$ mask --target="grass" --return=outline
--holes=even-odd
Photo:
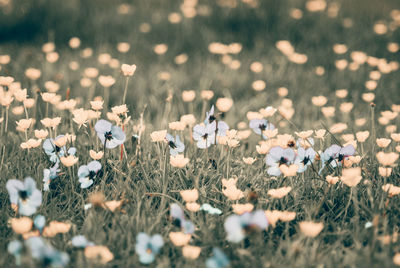
[[[92,97],[103,95],[103,88],[96,78],[88,89],[79,84],[86,67],[96,67],[101,75],[112,75],[117,82],[110,89],[110,107],[121,104],[125,81],[119,67],[122,63],[137,64],[137,72],[129,79],[127,102],[131,119],[124,127],[126,138],[122,160],[120,147],[106,151],[101,163],[103,176],[87,189],[79,188],[77,171],[79,167],[90,162],[89,149],[103,150],[94,130],[95,120],[80,128],[73,122],[71,113],[51,105],[47,112],[50,117],[62,116],[62,123],[57,129],[57,134],[74,133],[79,162],[71,167],[60,166],[59,178],[53,180],[50,191],[44,192],[42,204],[35,213],[44,215],[48,223],[53,220],[68,222],[72,226],[69,232],[45,239],[55,247],[70,254],[69,268],[102,265],[86,258],[82,252],[71,245],[72,236],[81,234],[97,245],[106,245],[115,256],[105,267],[137,267],[141,265],[135,249],[137,233],[161,234],[165,243],[152,266],[163,267],[203,267],[215,247],[220,247],[230,260],[232,267],[343,267],[394,267],[393,256],[400,251],[398,240],[382,243],[382,237],[399,233],[399,196],[390,197],[381,187],[389,182],[398,186],[399,168],[395,166],[390,176],[382,177],[378,172],[379,163],[375,155],[377,151],[394,152],[399,146],[393,139],[386,149],[378,148],[375,138],[391,138],[386,126],[379,123],[380,112],[393,109],[392,104],[399,104],[398,70],[382,73],[375,90],[368,90],[365,85],[371,71],[378,69],[365,63],[356,70],[339,70],[335,65],[335,60],[346,59],[351,62],[351,51],[362,51],[371,56],[398,63],[399,55],[386,50],[389,42],[399,43],[398,27],[382,35],[374,34],[373,27],[377,21],[391,22],[390,12],[398,6],[396,1],[383,1],[378,5],[373,1],[337,1],[341,7],[337,16],[329,17],[326,12],[308,12],[303,1],[260,1],[257,9],[239,1],[236,8],[222,7],[211,1],[199,1],[197,11],[207,6],[211,13],[190,19],[183,17],[181,24],[168,23],[168,13],[180,12],[178,1],[133,1],[129,15],[117,14],[117,8],[122,1],[71,1],[65,4],[54,1],[37,1],[31,7],[27,2],[23,13],[21,1],[13,0],[14,9],[0,18],[0,55],[11,55],[11,63],[0,65],[0,76],[12,76],[27,89],[29,97],[35,98],[37,89],[45,93],[44,83],[50,80],[59,82],[62,99],[77,99],[77,107],[89,108]],[[287,133],[295,136],[294,131],[328,129],[337,122],[347,123],[348,128],[341,133],[328,134],[323,141],[315,140],[315,150],[323,151],[334,143],[345,143],[341,135],[367,130],[371,133],[365,144],[358,143],[356,154],[362,156],[361,162],[353,166],[361,168],[363,179],[356,187],[349,187],[340,182],[335,185],[328,184],[325,179],[328,174],[340,176],[342,168],[323,172],[321,176],[309,169],[304,173],[291,177],[269,176],[263,155],[255,150],[260,137],[253,133],[235,148],[215,144],[206,150],[197,148],[191,137],[192,130],[188,127],[179,132],[186,146],[184,154],[190,161],[183,169],[170,166],[167,143],[153,143],[150,138],[151,131],[167,129],[169,122],[179,121],[182,115],[193,113],[198,123],[204,121],[205,113],[220,97],[233,98],[234,104],[222,119],[234,130],[242,120],[247,123],[246,113],[270,106],[279,107],[286,97],[292,101],[295,113],[289,122],[278,113],[268,119],[279,128],[279,134]],[[14,257],[6,252],[7,244],[14,239],[24,240],[7,223],[10,218],[21,217],[12,210],[5,185],[7,180],[34,177],[39,190],[43,189],[43,170],[52,165],[42,148],[21,149],[20,144],[26,141],[25,134],[17,131],[15,122],[26,116],[11,113],[13,108],[22,105],[15,100],[9,109],[8,132],[5,131],[5,107],[2,106],[3,119],[0,146],[0,238],[0,266],[15,265]],[[265,230],[250,232],[241,243],[227,242],[223,223],[232,212],[232,202],[222,192],[222,179],[230,177],[238,178],[237,186],[246,196],[255,191],[259,197],[254,201],[242,199],[237,203],[253,202],[255,209],[296,211],[295,220],[270,226]],[[199,190],[199,204],[209,203],[223,211],[221,215],[184,211],[197,228],[189,244],[202,248],[199,259],[189,260],[182,256],[182,250],[171,243],[167,234],[178,229],[169,218],[169,205],[176,202],[185,207],[179,191],[194,188]],[[237,42],[243,45],[242,51],[230,59],[240,61],[241,67],[236,70],[221,62],[221,56],[209,53],[208,46],[212,42],[232,43]],[[114,212],[101,208],[84,209],[92,192],[103,192],[106,200],[126,200],[121,209]],[[297,52],[306,54],[309,60],[304,64],[293,63],[275,47],[278,40],[289,40]],[[44,129],[40,122],[46,115],[46,104],[39,96],[34,106],[28,109],[28,117],[36,117],[36,124],[27,131],[28,138],[34,138],[34,129]],[[325,228],[314,238],[305,236],[298,227],[301,221],[323,222]],[[311,104],[311,97],[320,95],[328,97],[327,105],[336,107],[335,116],[324,118],[320,108]],[[46,41],[54,41],[60,57],[55,63],[48,63],[40,47]],[[120,62],[116,69],[99,63],[97,56],[106,52]],[[267,191],[289,185],[293,190],[281,199],[272,198]],[[145,127],[139,148],[134,135],[142,113]],[[34,82],[23,74],[30,66],[41,70],[41,77]],[[40,262],[34,260],[24,250],[22,260],[23,266],[41,266]],[[349,51],[341,56],[333,52],[332,46],[337,43],[347,44]],[[196,90],[194,102],[183,102],[181,95],[183,90]],[[79,49],[69,48],[68,39],[76,35],[83,41]],[[132,46],[128,54],[116,51],[117,42],[127,42]],[[168,44],[168,51],[162,55],[154,54],[153,46],[162,43]],[[267,88],[258,92],[251,88],[254,80],[265,80]],[[209,102],[200,99],[200,91],[212,89],[215,95]],[[289,16],[292,7],[303,10],[303,17],[298,21]],[[260,73],[250,72],[249,65],[255,61],[261,62],[264,68]],[[355,105],[350,113],[342,113],[339,108],[342,102],[351,102]],[[335,89],[348,88],[349,95],[342,100],[335,96]],[[181,65],[175,63],[173,58],[182,53],[188,54],[188,61]],[[362,99],[362,93],[375,93],[374,106]],[[79,52],[86,47],[93,48],[93,56],[83,59]],[[258,159],[253,165],[246,165],[241,158],[251,156]],[[289,93],[285,98],[276,93],[279,87],[288,87]],[[140,31],[142,23],[150,23],[151,30],[148,34]],[[349,18],[353,20],[353,27],[345,28],[342,21]],[[171,78],[166,81],[159,78],[160,72],[168,72]],[[321,76],[315,73],[316,66],[322,66],[326,72]],[[398,127],[400,120],[397,116],[387,124]],[[77,71],[70,68],[71,60],[79,64]],[[365,117],[366,123],[359,127],[355,121]],[[313,163],[319,170],[320,160]],[[371,221],[374,227],[364,227]],[[100,118],[107,118],[104,110]]]

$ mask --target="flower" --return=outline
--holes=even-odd
[[[143,264],[148,264],[152,263],[155,259],[155,257],[163,246],[164,242],[161,236],[162,235],[157,234],[150,237],[150,236],[143,232],[142,232],[137,235],[136,240],[135,250],[136,252],[139,256],[139,261]]]
[[[248,157],[243,157],[242,159],[244,163],[248,165],[252,165],[257,159],[256,158]]]
[[[115,79],[111,76],[99,76],[98,80],[99,82],[103,87],[108,88],[115,84]]]
[[[292,187],[280,187],[282,188],[272,189],[268,190],[267,194],[274,198],[282,198],[286,196],[292,189]]]
[[[114,259],[114,256],[112,252],[105,246],[93,245],[88,245],[90,246],[86,246],[84,252],[85,257],[89,259],[97,260],[99,259],[102,264],[105,264],[109,262]]]
[[[216,104],[217,108],[222,112],[226,112],[229,111],[233,104],[233,100],[229,98],[218,98]]]
[[[79,167],[78,172],[79,182],[81,183],[80,187],[84,189],[88,188],[89,187],[94,183],[93,179],[99,176],[99,171],[100,171],[102,167],[99,161],[94,160],[87,164],[88,165],[83,165]]]
[[[183,168],[184,167],[188,164],[189,160],[189,158],[185,158],[183,154],[178,154],[176,155],[172,155],[170,158],[170,162],[171,166],[179,168]]]
[[[33,222],[31,218],[27,217],[21,217],[19,218],[11,218],[9,221],[11,227],[15,233],[20,234],[24,234],[28,232],[32,229],[33,225]]]
[[[19,214],[26,216],[29,216],[35,213],[37,209],[42,203],[42,193],[36,187],[36,183],[31,177],[27,177],[23,182],[18,180],[12,179],[13,180],[8,180],[6,184],[6,188],[10,196],[10,200],[11,204],[17,205]]]
[[[238,179],[236,178],[237,179],[230,178],[232,179],[222,179],[222,187],[223,185],[222,193],[231,200],[236,201],[234,200],[238,200],[244,197],[244,193],[239,189],[237,189],[236,184],[236,183]]]
[[[324,96],[315,96],[317,97],[312,97],[312,99],[311,99],[313,104],[316,106],[320,107],[325,105],[327,102],[327,98]]]
[[[168,130],[161,130],[159,131],[153,131],[150,135],[152,142],[161,142],[165,140],[166,139],[167,131]]]
[[[361,173],[361,168],[359,167],[355,167],[357,168],[351,168],[343,169],[341,178],[340,178],[343,183],[350,187],[354,187],[355,186],[360,182],[362,178]]]
[[[86,237],[82,235],[77,235],[72,238],[71,242],[74,247],[83,248],[87,247],[88,246],[93,246],[94,244],[86,239]]]
[[[237,243],[243,240],[245,236],[245,229],[247,230],[250,228],[257,228],[262,230],[268,228],[268,221],[263,210],[258,210],[252,213],[248,212],[241,215],[232,215],[228,217],[225,221],[224,226],[225,230],[227,233],[227,240],[234,243]]]
[[[69,232],[70,228],[71,228],[71,224],[69,223],[60,222],[56,221],[51,221],[49,224],[49,226],[46,226],[43,231],[43,236],[48,237],[53,237],[59,233],[65,233]]]
[[[254,208],[254,205],[250,203],[245,203],[247,204],[232,204],[233,212],[236,214],[241,215],[247,212],[251,212]]]
[[[51,180],[52,180],[58,177],[57,172],[58,172],[61,170],[57,167],[59,167],[59,163],[57,163],[52,167],[51,167],[48,169],[44,169],[43,172],[43,183],[44,191],[48,191],[50,186]]]
[[[26,246],[29,248],[32,258],[40,261],[44,264],[49,265],[53,267],[63,267],[67,265],[69,261],[69,257],[68,254],[59,251],[53,248],[50,244],[46,243],[42,237],[31,237],[25,241]]]
[[[64,156],[60,157],[60,160],[63,165],[67,167],[71,167],[72,166],[78,162],[79,158],[78,158],[73,155],[67,155],[69,156]]]
[[[314,149],[312,148],[304,149],[303,147],[299,147],[297,153],[296,160],[295,158],[294,164],[298,165],[299,167],[300,168],[296,171],[299,173],[306,171],[307,167],[312,164],[316,155],[316,153]]]
[[[199,194],[197,189],[194,189],[190,190],[184,190],[180,191],[180,194],[182,198],[185,202],[194,202],[198,200]]]
[[[65,145],[64,146],[67,141],[68,140],[67,135],[60,135],[53,139],[49,139],[49,138],[44,141],[42,146],[45,152],[49,157],[49,160],[54,163],[58,163],[60,158],[66,155],[67,154],[70,156],[74,156],[76,152],[76,148],[74,147],[70,147],[67,152]],[[61,145],[63,146],[58,146],[57,144]]]
[[[283,211],[273,210],[267,210],[266,209],[265,214],[268,220],[269,224],[275,227],[276,222],[279,220],[286,222],[294,220],[296,216],[296,212]]]
[[[273,176],[277,176],[281,175],[281,171],[279,167],[282,165],[289,165],[293,164],[296,156],[295,152],[291,148],[287,148],[285,149],[279,146],[275,146],[269,150],[269,152],[266,158],[266,163],[269,167],[267,171],[269,175]]]
[[[36,130],[34,131],[35,135],[36,138],[39,139],[45,139],[48,135],[48,131],[46,130],[40,129],[42,130]]]
[[[194,126],[193,131],[193,139],[197,141],[197,147],[203,149],[210,147],[213,144],[215,144],[215,124],[210,124],[204,125],[198,124]]]
[[[33,121],[32,118],[28,118],[30,119],[22,119],[16,122],[17,126],[23,131],[25,131],[31,126]]]
[[[180,247],[184,246],[188,244],[190,240],[192,235],[190,234],[186,234],[182,232],[170,232],[169,235],[169,237],[171,241],[175,246]]]
[[[382,152],[378,152],[376,155],[377,158],[379,163],[384,166],[393,166],[395,162],[399,159],[399,154],[394,152],[386,153]]]
[[[209,100],[213,98],[214,94],[215,93],[211,90],[202,90],[201,93],[201,98],[205,100]]]
[[[182,248],[182,254],[185,258],[194,260],[198,258],[201,252],[201,248],[196,246],[186,245]]]
[[[102,151],[97,152],[93,150],[90,150],[89,153],[90,157],[95,160],[98,160],[102,158],[104,154],[104,152]]]
[[[176,136],[175,140],[174,138],[171,134],[167,133],[165,137],[165,138],[167,141],[170,148],[170,154],[173,156],[177,155],[179,153],[183,153],[185,149],[185,145],[184,144],[180,139],[179,135],[176,135]]]
[[[230,262],[227,256],[218,248],[213,248],[213,256],[207,259],[206,262],[206,267],[209,268],[224,268],[229,266]]]
[[[299,223],[300,230],[305,236],[312,237],[316,237],[322,230],[324,226],[324,224],[322,223],[318,223],[310,221],[304,221]]]
[[[392,197],[396,195],[399,195],[400,193],[400,187],[396,186],[392,184],[386,184],[382,186],[382,190],[386,192],[388,192],[389,196]]]
[[[270,123],[265,119],[252,119],[249,124],[249,126],[256,134],[261,135],[262,135],[262,132],[266,130],[273,130],[275,129],[274,125]],[[267,139],[267,138],[264,134],[262,138]]]
[[[17,266],[21,265],[21,258],[23,247],[22,243],[18,240],[13,240],[9,242],[7,246],[7,251],[15,257],[16,264]]]
[[[98,111],[103,109],[103,107],[104,101],[102,100],[96,100],[94,101],[90,101],[91,107],[93,110]]]
[[[194,233],[195,228],[193,223],[190,221],[185,219],[184,212],[180,206],[176,203],[174,203],[170,205],[170,214],[171,218],[175,221],[176,225],[180,226],[184,233],[186,234],[190,234]]]
[[[135,64],[131,65],[126,64],[122,64],[121,69],[122,72],[124,76],[133,76],[136,70],[136,66]]]
[[[114,125],[114,126],[109,122],[103,119],[100,119],[95,125],[95,129],[99,138],[101,141],[105,146],[107,148],[111,149],[123,144],[125,142],[126,136],[122,129],[119,127]]]
[[[182,98],[184,102],[192,102],[194,99],[196,95],[196,92],[193,90],[186,90],[188,91],[183,91],[182,94]]]
[[[37,215],[34,219],[33,223],[36,229],[38,229],[41,233],[43,229],[44,228],[46,223],[46,219],[43,215],[39,214],[40,215]]]
[[[383,138],[379,138],[375,140],[377,141],[376,142],[378,146],[382,148],[386,148],[391,142],[391,139]]]
[[[321,173],[325,166],[327,164],[334,168],[341,164],[346,157],[354,155],[355,151],[355,149],[353,145],[348,145],[344,147],[334,144],[325,150],[321,155],[322,166],[319,172],[320,173]]]
[[[326,176],[326,180],[329,184],[333,185],[335,184],[339,181],[339,177],[336,177],[329,175]]]

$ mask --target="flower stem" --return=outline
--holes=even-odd
[[[127,92],[128,84],[129,80],[129,76],[126,76],[124,91],[122,102],[122,104],[126,104],[125,103]]]

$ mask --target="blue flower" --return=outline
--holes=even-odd
[[[77,235],[79,236],[74,236],[71,241],[71,242],[74,247],[80,248],[84,248],[88,246],[93,246],[94,244],[94,243],[87,240],[85,236],[81,235]]]
[[[213,256],[207,259],[206,262],[206,267],[209,268],[223,268],[229,266],[230,261],[229,260],[227,256],[218,248],[213,248]]]
[[[214,105],[213,105],[208,113],[207,111],[206,113],[206,117],[204,121],[204,123],[205,125],[213,123],[216,119],[216,117],[214,115]]]
[[[40,237],[31,237],[25,241],[26,246],[28,247],[31,253],[32,258],[42,262],[43,265],[49,265],[52,267],[63,267],[67,265],[69,261],[69,257],[68,254],[59,251],[53,248],[50,244],[46,243],[44,239]]]
[[[150,237],[150,236],[143,232],[142,232],[137,235],[136,240],[135,250],[136,252],[139,256],[139,261],[143,264],[148,264],[152,263],[155,259],[155,257],[163,246],[164,244],[163,238],[158,234],[154,235]]]
[[[113,125],[109,122],[105,120],[101,119],[95,125],[95,129],[100,140],[101,140],[102,144],[105,144],[105,147],[111,149],[115,148],[120,145],[121,145],[125,142],[126,136],[122,129],[119,126]]]
[[[211,124],[203,125],[198,124],[194,126],[193,131],[193,139],[197,141],[197,147],[203,149],[210,147],[213,144],[215,144],[215,130],[216,132],[215,124]]]
[[[34,222],[33,221],[35,228],[39,230],[40,234],[45,226],[46,222],[46,221],[45,217],[42,215],[40,214],[36,216],[35,215]]]
[[[57,172],[58,172],[61,170],[57,167],[59,167],[59,163],[57,162],[54,166],[49,168],[50,169],[44,169],[43,172],[43,185],[44,191],[49,191],[50,181],[58,177]]]
[[[185,215],[184,217],[184,212],[180,206],[178,204],[174,203],[170,205],[170,215],[171,217],[175,222],[182,230],[184,233],[189,234],[193,234],[195,230],[195,228],[194,224],[190,220],[186,220]]]
[[[245,236],[245,230],[256,227],[261,230],[268,228],[268,221],[263,210],[258,210],[253,213],[247,212],[241,215],[232,215],[228,217],[225,221],[224,226],[225,230],[227,233],[227,240],[234,243],[237,243],[243,240]]]
[[[289,148],[285,149],[279,146],[278,146],[271,148],[266,158],[266,163],[269,167],[267,171],[269,175],[274,176],[279,176],[281,173],[279,166],[283,164],[289,165],[293,163],[295,159],[296,155],[293,149]]]
[[[256,134],[261,135],[262,135],[264,139],[267,139],[267,137],[261,133],[265,130],[274,130],[275,128],[275,126],[267,121],[266,119],[252,119],[249,124],[249,126]]]
[[[43,148],[45,152],[49,157],[50,161],[54,163],[58,163],[60,161],[59,158],[67,154],[70,155],[75,155],[76,151],[76,147],[70,147],[67,151],[65,146],[61,147],[61,148],[56,145],[55,145],[54,141],[60,138],[64,137],[64,135],[60,135],[53,139],[49,139],[51,138],[46,139],[43,143]]]
[[[12,179],[7,181],[6,187],[10,196],[10,200],[11,204],[18,205],[18,212],[22,215],[29,216],[35,213],[37,209],[42,203],[42,193],[36,187],[36,183],[31,177],[27,177],[23,182],[19,180]]]
[[[21,265],[21,255],[23,247],[22,243],[18,240],[14,240],[9,242],[7,247],[7,251],[15,257],[16,264],[17,266]]]
[[[328,148],[321,154],[321,158],[322,166],[319,172],[320,173],[321,173],[325,166],[329,165],[333,168],[334,168],[341,165],[342,161],[348,157],[354,155],[355,151],[355,150],[354,146],[350,144],[344,147],[334,144]]]
[[[167,133],[166,138],[167,141],[170,148],[170,154],[174,156],[185,151],[185,146],[183,142],[180,139],[179,135],[178,134],[174,140],[174,138],[171,134]]]
[[[315,150],[312,148],[304,149],[303,147],[299,147],[297,152],[297,156],[294,162],[294,164],[298,165],[299,169],[298,168],[297,172],[300,173],[304,172],[307,168],[308,166],[312,164],[315,158],[316,154]]]
[[[79,182],[81,183],[80,187],[84,189],[89,187],[94,183],[93,179],[98,175],[98,173],[101,169],[101,163],[95,160],[87,164],[89,165],[83,165],[79,167],[78,172]]]

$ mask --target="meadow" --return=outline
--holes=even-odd
[[[400,267],[399,212],[400,93],[399,86],[400,6],[398,0],[162,0],[112,1],[0,0],[0,250],[0,267],[208,267]]]

